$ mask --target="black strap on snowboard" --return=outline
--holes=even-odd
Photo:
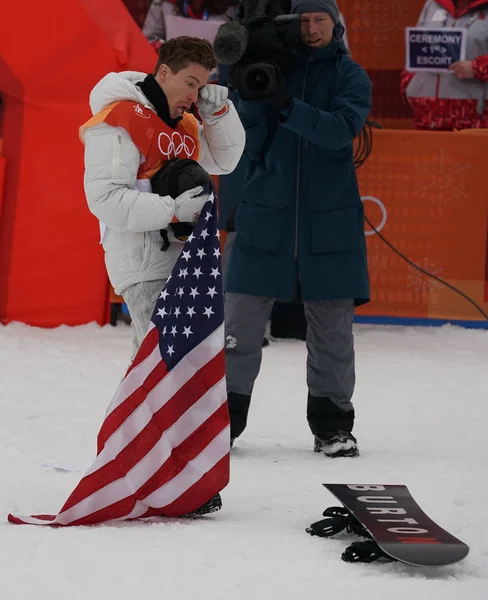
[[[353,533],[359,536],[371,538],[367,531],[359,521],[344,507],[330,507],[323,512],[323,516],[327,518],[312,524],[306,530],[307,533],[321,537],[330,537],[346,529],[349,533]]]
[[[372,540],[361,542],[355,542],[345,549],[341,556],[342,560],[346,562],[357,563],[355,562],[370,563],[381,559],[385,559],[392,562],[395,560],[383,552],[376,542]]]
[[[372,539],[371,535],[355,516],[346,507],[329,507],[323,513],[324,519],[311,524],[305,531],[313,536],[326,537],[331,537],[339,533],[345,529],[348,532],[368,539],[368,541],[360,542],[355,542],[348,547],[343,553],[341,557],[345,562],[359,562],[368,563],[383,559],[394,561],[393,559],[383,552],[376,542]]]

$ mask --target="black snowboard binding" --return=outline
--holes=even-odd
[[[331,537],[339,533],[344,530],[357,536],[367,538],[369,541],[361,542],[355,542],[345,550],[341,557],[346,562],[362,562],[369,563],[381,559],[393,560],[383,552],[366,529],[346,507],[329,507],[323,513],[324,519],[311,524],[306,530],[307,533],[321,537]]]
[[[323,516],[327,518],[312,524],[305,531],[311,535],[316,535],[320,537],[331,537],[346,529],[348,533],[352,533],[362,537],[371,537],[367,531],[359,521],[351,514],[349,510],[344,507],[330,507],[323,512]]]
[[[358,562],[369,563],[382,559],[392,562],[394,562],[394,559],[390,557],[382,551],[376,542],[372,540],[361,542],[355,542],[345,549],[341,556],[342,561],[354,563]]]

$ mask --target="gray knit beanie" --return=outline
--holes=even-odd
[[[325,12],[329,14],[336,24],[339,20],[339,10],[335,0],[292,0],[291,11],[294,14],[312,13]]]

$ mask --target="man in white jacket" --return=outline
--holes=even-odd
[[[211,174],[228,174],[234,170],[243,152],[245,140],[244,130],[225,87],[207,84],[209,73],[217,65],[210,43],[199,38],[181,37],[167,41],[161,48],[154,75],[135,72],[110,73],[95,86],[90,96],[90,106],[94,116],[80,128],[80,135],[85,145],[85,191],[89,209],[100,221],[107,271],[114,290],[124,298],[130,313],[134,330],[134,356],[147,331],[156,301],[184,245],[168,229],[172,222],[195,222],[208,197],[201,186],[175,197],[155,195],[151,188],[151,177],[169,160],[176,158],[192,158]],[[163,252],[161,230],[167,230],[170,246]],[[195,103],[202,124],[188,111]]]

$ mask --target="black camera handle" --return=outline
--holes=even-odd
[[[277,14],[287,14],[282,5],[282,0],[241,0],[238,9],[236,19],[239,22],[244,24],[249,22],[251,20],[264,17],[268,17],[269,8],[273,5],[279,6],[280,10]]]

